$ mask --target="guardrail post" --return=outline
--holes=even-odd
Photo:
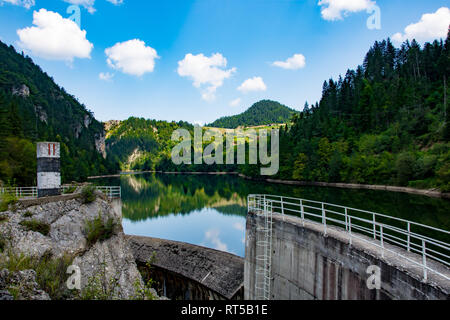
[[[323,202],[322,205],[322,218],[324,226],[324,234],[327,235],[327,226],[326,215],[325,206]]]
[[[348,231],[348,208],[345,208],[345,226],[347,233]]]
[[[422,240],[422,245],[423,253],[422,251],[423,259],[424,277],[424,281],[427,281],[428,277],[427,266],[426,249],[426,244],[425,240]]]
[[[374,240],[377,240],[376,231],[376,216],[374,212],[373,214],[373,228],[374,236]]]
[[[349,242],[350,246],[352,246],[352,227],[351,216],[348,217],[349,225],[349,237],[350,235]]]
[[[283,197],[281,197],[281,205],[282,215],[284,215],[284,206]]]
[[[408,233],[407,238],[407,251],[410,252],[411,246],[410,238],[411,236],[411,224],[409,221],[407,224]]]
[[[301,215],[303,227],[305,226],[305,215],[304,210],[303,201],[304,200],[300,199],[300,203]]]
[[[382,256],[384,259],[384,246],[383,231],[383,225],[380,225],[380,238],[382,250]]]

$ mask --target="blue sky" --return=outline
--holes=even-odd
[[[450,22],[448,10],[437,10],[448,5],[448,0],[303,0],[122,0],[0,0],[0,39],[7,44],[13,44],[18,51],[23,50],[57,82],[94,112],[97,119],[104,121],[112,119],[121,120],[133,116],[165,120],[183,120],[195,123],[209,123],[220,117],[242,112],[260,99],[273,99],[298,110],[302,109],[306,101],[312,103],[320,99],[323,81],[342,74],[362,63],[365,53],[374,42],[397,34],[396,39],[416,37],[422,42],[446,33],[442,26]],[[381,11],[381,29],[369,29],[366,22],[371,15],[365,10],[376,5]],[[81,4],[81,30],[66,19],[71,15],[66,12],[71,3]],[[64,46],[59,39],[68,40]]]

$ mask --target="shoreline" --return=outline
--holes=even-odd
[[[405,187],[382,185],[353,184],[347,183],[310,182],[288,180],[270,179],[271,178],[263,179],[259,179],[246,176],[237,172],[174,172],[152,171],[141,171],[137,172],[121,172],[120,174],[88,177],[88,180],[91,180],[103,178],[112,178],[130,175],[139,175],[151,173],[178,175],[236,175],[246,180],[288,185],[297,186],[327,187],[334,188],[364,190],[387,191],[392,192],[412,194],[426,196],[434,198],[446,199],[450,199],[450,193],[445,193],[432,189],[420,189]]]

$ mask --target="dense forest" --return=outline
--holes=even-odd
[[[160,163],[169,161],[171,154],[171,150],[176,143],[171,141],[173,131],[180,128],[184,128],[192,132],[194,127],[186,122],[170,122],[131,117],[124,121],[112,121],[106,124],[106,150],[114,163],[119,163],[122,170],[155,170],[160,168]]]
[[[28,57],[17,53],[13,47],[0,42],[0,182],[22,186],[31,186],[36,185],[36,150],[35,141],[53,141],[61,143],[62,178],[63,182],[80,181],[85,180],[88,176],[113,172],[118,169],[114,163],[103,158],[104,134],[103,124],[96,120],[91,112],[74,97],[61,88]]]
[[[263,100],[256,103],[246,111],[241,114],[229,117],[224,117],[217,120],[211,124],[207,125],[209,127],[233,129],[240,127],[246,127],[266,125],[277,124],[284,124],[290,121],[293,115],[297,114],[298,112],[283,105],[278,102],[269,100]]]
[[[323,95],[319,103],[310,106],[306,105],[304,111],[294,118],[294,124],[290,129],[283,130],[280,140],[281,150],[281,163],[280,178],[310,181],[397,185],[421,188],[439,188],[444,191],[450,191],[450,134],[447,96],[448,76],[450,72],[450,37],[445,40],[426,44],[422,47],[415,41],[405,43],[399,48],[395,48],[389,39],[381,42],[376,42],[366,55],[364,63],[355,70],[350,70],[336,81],[332,79],[323,84]]]

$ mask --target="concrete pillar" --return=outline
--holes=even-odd
[[[61,180],[60,149],[60,143],[48,142],[37,143],[37,172],[38,194],[38,198],[44,197],[60,195]]]

